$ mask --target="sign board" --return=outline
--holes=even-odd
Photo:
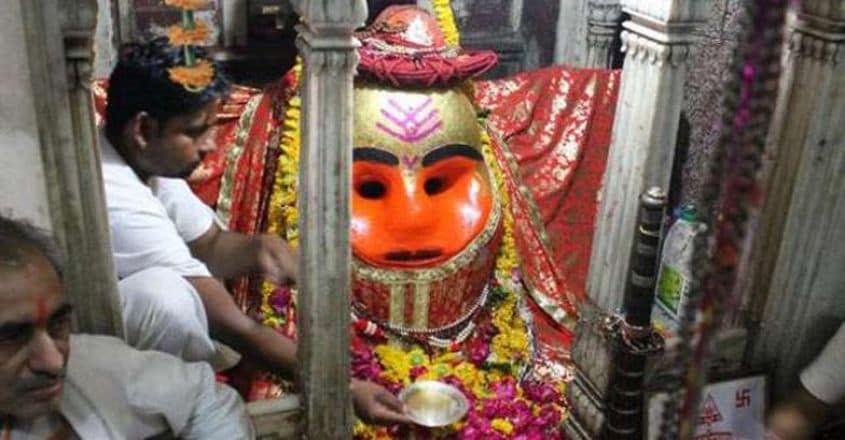
[[[712,383],[705,386],[702,392],[701,405],[694,440],[755,440],[765,438],[764,417],[766,402],[766,378],[760,375]],[[658,393],[650,396],[647,403],[647,439],[658,439],[662,407],[667,397],[666,393]]]

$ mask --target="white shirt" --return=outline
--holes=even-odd
[[[803,370],[800,376],[801,382],[807,391],[820,400],[830,405],[834,405],[845,397],[845,323],[842,323],[833,337],[829,340],[821,354],[807,367]]]
[[[102,167],[113,254],[118,277],[122,279],[136,272],[152,267],[168,267],[183,276],[210,276],[210,272],[202,262],[193,257],[186,244],[198,238],[208,231],[215,220],[215,215],[211,209],[195,196],[183,179],[153,177],[145,185],[110,144],[101,130],[100,138]]]
[[[117,338],[91,335],[71,335],[70,352],[60,412],[81,439],[124,440],[142,439],[168,432],[182,439],[216,439],[225,440],[252,439],[255,435],[242,401],[235,391],[227,386],[216,383],[212,370],[205,362],[187,363],[175,357],[161,352],[135,350]],[[37,434],[27,430],[25,426],[16,426],[11,433],[11,439],[39,438]],[[36,422],[28,425],[34,428],[40,425]]]

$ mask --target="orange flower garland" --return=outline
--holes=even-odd
[[[167,34],[170,44],[175,46],[186,45],[200,45],[206,42],[210,32],[208,23],[201,21],[196,21],[194,29],[188,29],[178,25],[173,25],[168,28]]]
[[[209,3],[208,0],[164,0],[165,5],[171,6],[182,9],[188,11],[192,11],[199,10],[207,8]]]
[[[181,46],[184,53],[184,65],[168,68],[169,80],[181,85],[189,92],[198,93],[205,89],[214,80],[215,70],[212,64],[207,60],[197,60],[192,47],[204,44],[210,33],[208,23],[194,20],[194,11],[208,6],[208,0],[164,0],[164,4],[182,9],[182,24],[170,26],[167,31],[169,43],[174,46]]]
[[[178,66],[168,69],[170,79],[174,82],[181,84],[189,91],[200,91],[210,84],[214,77],[214,67],[206,60],[200,60],[195,65],[190,67],[186,66]]]

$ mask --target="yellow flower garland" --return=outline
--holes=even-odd
[[[441,30],[444,34],[444,38],[447,44],[453,46],[458,46],[460,37],[452,9],[451,10],[450,0],[433,0],[432,4],[433,8],[434,14]]]
[[[298,195],[297,182],[300,146],[301,99],[295,91],[286,104],[280,144],[280,155],[278,159],[271,196],[269,201],[268,224],[267,233],[283,235],[287,242],[294,247],[298,245],[298,211],[296,206]],[[279,317],[275,315],[271,303],[272,295],[277,286],[266,280],[262,283],[260,310],[264,324],[273,328],[277,328],[283,323]],[[295,82],[298,86],[302,70],[302,58],[297,58],[296,63],[293,69]]]

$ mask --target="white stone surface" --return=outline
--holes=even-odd
[[[98,11],[97,14],[97,24],[95,38],[95,45],[94,78],[101,78],[109,76],[113,67],[117,60],[117,53],[115,29],[112,12],[112,6],[110,0],[97,0]]]
[[[613,310],[621,306],[635,226],[638,196],[648,187],[668,188],[676,142],[686,74],[686,64],[692,45],[696,40],[692,32],[703,17],[696,14],[680,15],[667,7],[675,3],[667,1],[630,1],[623,1],[624,8],[635,7],[637,12],[652,17],[669,17],[670,21],[627,21],[622,35],[623,49],[626,54],[607,167],[602,186],[587,285],[589,297],[605,310]]]
[[[788,33],[787,51],[778,100],[767,145],[765,201],[751,254],[753,281],[749,286],[757,304],[764,304],[758,337],[754,341],[752,364],[772,370],[775,396],[782,396],[795,382],[800,369],[813,358],[845,318],[845,162],[845,61],[842,56],[845,48],[845,0],[806,1]]]
[[[587,58],[587,0],[560,0],[559,12],[556,32],[557,38],[554,56],[554,63],[575,66],[584,66]]]
[[[37,226],[50,229],[51,223],[41,155],[39,146],[35,112],[31,92],[31,85],[23,29],[20,17],[20,2],[16,0],[3,0],[2,4],[4,11],[0,16],[0,57],[3,61],[0,65],[0,76],[5,86],[0,88],[0,190],[0,214],[28,220]]]
[[[353,77],[358,60],[356,50],[358,43],[352,36],[353,30],[362,25],[367,15],[366,3],[362,0],[312,1],[298,0],[294,5],[305,19],[297,43],[303,58],[300,182],[300,225],[301,231],[299,297],[299,350],[300,372],[306,421],[305,437],[317,439],[344,439],[350,437],[353,419],[349,397],[349,319],[350,264],[351,254],[349,241],[353,103]]]

